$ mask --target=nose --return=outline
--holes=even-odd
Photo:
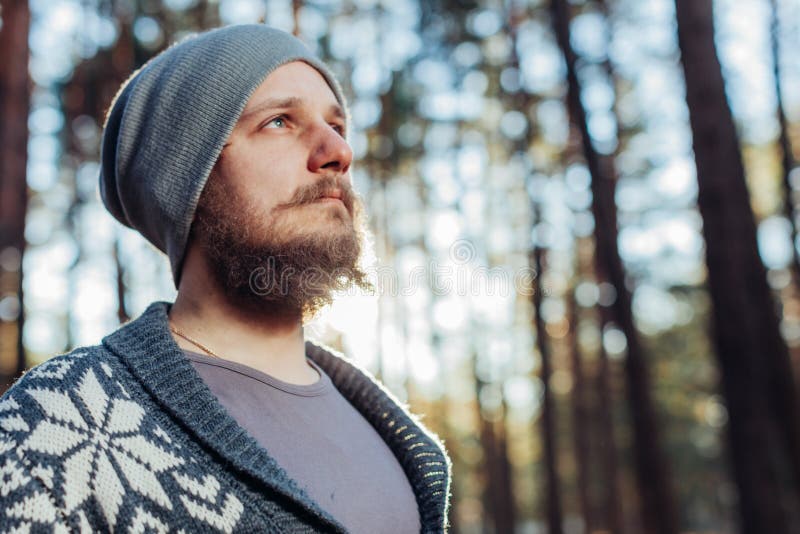
[[[314,146],[308,162],[308,167],[311,172],[329,172],[333,171],[344,175],[349,169],[353,158],[353,153],[351,148],[345,139],[335,130],[328,124],[320,127],[315,137]]]

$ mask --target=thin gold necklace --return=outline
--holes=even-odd
[[[203,350],[212,356],[219,359],[224,359],[218,355],[204,345],[193,339],[180,331],[176,328],[170,323],[170,327],[171,331],[195,345]],[[316,372],[317,376],[321,378],[321,374],[312,366],[308,365]]]
[[[193,339],[180,331],[172,325],[170,323],[170,328],[172,332],[190,342],[200,348],[207,353],[213,357],[221,359],[221,357],[211,350],[204,345]]]

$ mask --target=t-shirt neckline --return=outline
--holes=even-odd
[[[191,362],[225,369],[257,381],[274,388],[290,394],[309,397],[322,395],[330,389],[332,382],[325,372],[310,358],[306,357],[306,361],[317,371],[320,377],[315,383],[305,385],[288,383],[273,376],[241,363],[229,360],[214,357],[181,348],[183,352]]]

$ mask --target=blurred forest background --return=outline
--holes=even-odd
[[[93,344],[156,299],[171,300],[175,294],[165,258],[106,213],[97,195],[99,141],[105,112],[119,84],[156,52],[192,32],[224,24],[259,21],[296,33],[333,66],[350,97],[356,184],[370,215],[378,292],[343,296],[308,327],[309,335],[339,348],[371,369],[445,440],[454,463],[452,533],[800,533],[800,427],[797,380],[800,369],[800,258],[797,233],[800,189],[800,0],[0,0],[0,370],[5,386],[25,369],[78,345]]]

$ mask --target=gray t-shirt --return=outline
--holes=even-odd
[[[418,508],[412,488],[398,461],[381,437],[356,409],[341,395],[325,372],[309,359],[309,364],[319,372],[320,380],[310,385],[289,384],[245,365],[184,350],[187,357],[210,389],[234,419],[255,438],[300,486],[322,507],[354,534],[418,534],[421,528]]]

